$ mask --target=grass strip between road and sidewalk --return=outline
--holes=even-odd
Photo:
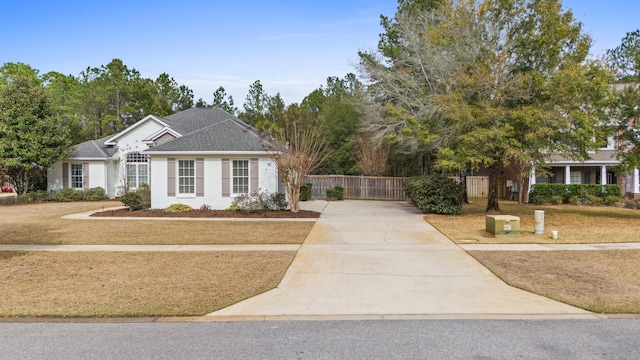
[[[598,313],[640,313],[640,273],[637,268],[640,263],[640,250],[592,250],[588,251],[468,251],[480,262],[509,285]],[[516,244],[547,244],[556,243],[563,244],[633,242],[640,241],[640,211],[613,207],[601,207],[574,205],[541,206],[508,202],[500,202],[501,212],[489,213],[495,215],[511,215],[520,217],[521,236],[496,238],[485,232],[486,201],[473,198],[471,204],[465,204],[461,215],[454,216],[426,214],[425,219],[452,240],[460,244],[489,244],[493,243]],[[534,210],[545,210],[545,234],[534,235]],[[552,239],[550,230],[558,230],[560,237],[556,240]]]
[[[0,252],[0,317],[103,317],[194,316],[207,314],[276,287],[293,259],[295,252],[244,251],[240,252],[66,252]]]

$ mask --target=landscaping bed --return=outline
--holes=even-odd
[[[166,217],[173,218],[177,217],[182,218],[316,218],[320,217],[320,213],[312,211],[301,210],[297,213],[286,210],[274,210],[249,212],[243,211],[221,210],[195,210],[187,212],[169,213],[161,209],[144,209],[131,211],[126,207],[121,209],[104,211],[95,213],[90,216],[99,217]]]

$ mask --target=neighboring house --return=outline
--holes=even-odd
[[[48,169],[48,190],[59,190],[63,188],[85,189],[102,186],[110,197],[120,196],[125,190],[134,190],[142,184],[149,184],[151,191],[151,208],[163,208],[176,203],[186,204],[196,208],[207,205],[213,209],[226,209],[235,197],[241,194],[264,192],[279,192],[281,186],[276,165],[266,151],[260,132],[237,118],[217,108],[193,108],[164,117],[149,115],[121,132],[105,138],[85,142],[74,147],[72,154]]]
[[[616,157],[617,147],[617,142],[612,136],[606,146],[591,153],[589,159],[582,161],[556,155],[546,159],[549,170],[549,174],[533,171],[524,185],[524,201],[528,202],[528,194],[534,184],[545,183],[578,184],[620,184],[622,196],[640,199],[640,175],[638,169],[626,174],[618,174],[616,167],[620,162]],[[515,174],[513,167],[505,167],[499,169],[498,184],[498,197],[516,200],[518,191]],[[473,172],[474,177],[467,177],[467,188],[471,197],[486,197],[488,193],[488,169],[482,169]]]
[[[536,175],[534,171],[529,180],[530,185],[538,183],[590,184],[616,184],[620,185],[622,195],[631,198],[640,198],[640,175],[638,169],[626,174],[620,174],[616,172],[616,167],[620,162],[616,157],[617,147],[617,143],[613,138],[608,141],[607,146],[592,153],[588,159],[582,162],[559,156],[554,156],[547,160],[550,167],[550,175]]]

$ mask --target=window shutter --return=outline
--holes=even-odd
[[[175,158],[168,158],[167,161],[167,196],[175,196],[176,194],[176,171]]]
[[[222,177],[222,197],[230,197],[230,160],[228,159],[222,159],[222,167],[221,171]]]
[[[259,173],[258,158],[254,158],[250,159],[250,180],[249,193],[258,193],[259,191]]]
[[[63,188],[68,188],[69,186],[69,164],[67,163],[62,163],[62,184]]]
[[[196,196],[199,197],[203,197],[204,195],[204,158],[196,158],[195,166],[196,184],[195,182],[196,190]]]
[[[82,171],[83,181],[82,179],[83,184],[82,185],[85,190],[89,188],[89,164],[87,163],[83,163],[82,166]]]

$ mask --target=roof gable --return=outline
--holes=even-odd
[[[163,152],[262,152],[266,150],[261,139],[262,134],[257,130],[242,122],[229,118],[174,140],[147,150],[146,153]]]
[[[165,122],[163,118],[152,115],[148,115],[134,124],[128,127],[122,131],[118,133],[109,138],[105,143],[107,145],[117,145],[119,139],[134,132],[150,121],[156,122],[157,123],[164,128],[170,126]],[[146,134],[141,136],[141,138],[146,138],[151,134]]]

